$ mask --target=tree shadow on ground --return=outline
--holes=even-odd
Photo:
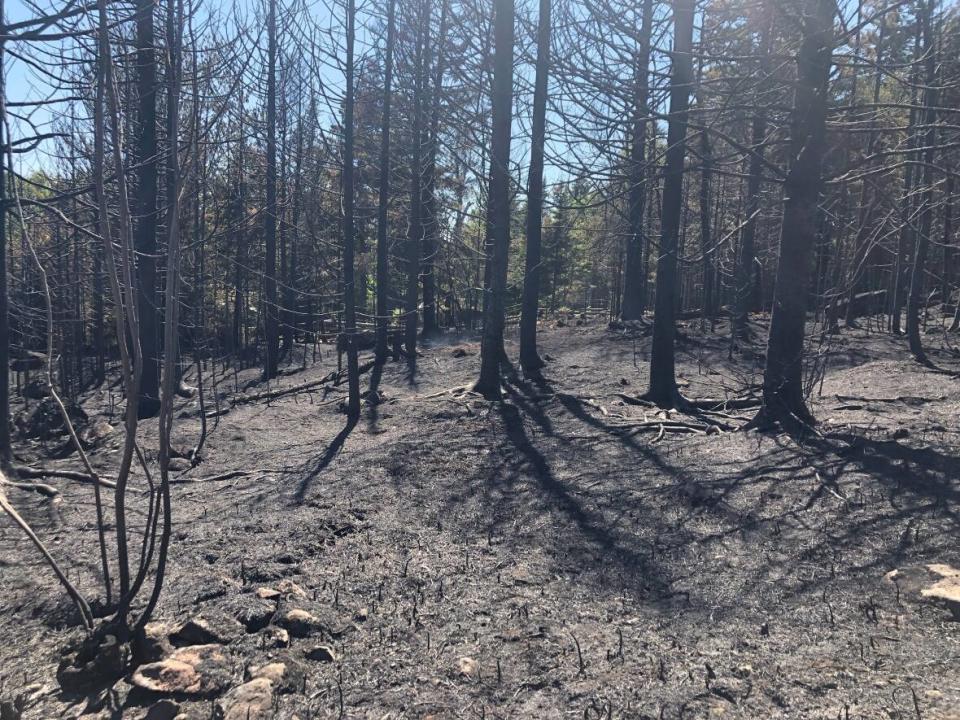
[[[304,501],[312,483],[330,464],[343,447],[347,439],[358,423],[359,418],[348,416],[344,428],[336,435],[322,455],[305,468],[303,478],[295,496],[296,503],[300,504]]]
[[[370,382],[367,392],[367,403],[369,407],[369,412],[367,416],[367,424],[368,430],[376,430],[379,417],[379,387],[381,382],[385,360],[378,359],[375,362],[371,372]]]

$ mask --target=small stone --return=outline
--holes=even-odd
[[[158,662],[146,664],[137,669],[132,678],[133,683],[138,687],[154,692],[167,693],[198,693],[201,686],[201,678],[193,665],[182,661],[168,658]]]
[[[311,661],[324,662],[336,662],[336,655],[333,649],[328,646],[320,645],[313,648],[306,653],[306,657]]]
[[[258,599],[267,600],[277,600],[282,594],[278,590],[268,587],[261,587],[256,589],[255,595]]]
[[[139,663],[156,662],[174,651],[169,639],[171,628],[167,623],[159,622],[148,622],[133,643],[135,659]]]
[[[276,612],[276,603],[248,594],[239,594],[229,598],[217,606],[242,625],[248,633],[258,632],[268,625]]]
[[[80,436],[81,441],[88,447],[92,447],[108,436],[114,431],[114,427],[108,422],[102,418],[97,420],[89,426],[83,430]]]
[[[302,587],[293,581],[288,579],[282,579],[277,585],[277,589],[280,594],[287,597],[293,597],[303,599],[307,599],[307,593]]]
[[[302,638],[307,637],[319,628],[319,622],[316,617],[307,611],[300,609],[293,609],[286,612],[282,617],[279,624],[288,631],[294,637]]]
[[[217,716],[221,720],[269,720],[274,717],[273,708],[273,687],[271,681],[265,678],[257,678],[232,689],[221,699],[217,703]]]
[[[960,621],[960,571],[949,565],[941,564],[932,564],[927,566],[928,570],[940,576],[940,580],[921,590],[921,596],[941,603],[949,609],[956,619]]]
[[[132,681],[135,686],[152,692],[172,694],[207,695],[219,693],[228,687],[232,674],[232,670],[221,645],[208,644],[204,645],[189,646],[176,650],[171,656],[160,661],[141,665],[133,674]]]
[[[713,682],[710,686],[710,691],[714,694],[734,704],[737,704],[745,699],[751,694],[752,686],[749,680],[733,678],[733,676],[728,678],[721,678]]]
[[[251,666],[248,670],[249,678],[254,679],[263,678],[269,680],[277,691],[281,693],[293,693],[303,686],[304,678],[303,669],[292,662],[286,661],[284,662],[274,662],[258,666]]]
[[[268,648],[277,648],[288,647],[290,643],[290,635],[286,629],[279,627],[269,626],[261,632],[263,647]]]
[[[457,670],[459,674],[468,677],[476,676],[479,668],[479,664],[475,659],[468,657],[460,657],[457,662]]]
[[[176,631],[170,637],[174,644],[179,646],[188,645],[226,644],[243,633],[241,626],[235,619],[222,615],[217,616],[197,616],[188,620]]]
[[[910,566],[894,570],[886,574],[884,579],[897,587],[898,594],[908,600],[919,602],[923,601],[937,603],[949,609],[956,619],[960,619],[960,571],[950,565],[941,563],[934,563],[922,566]]]
[[[269,680],[276,686],[280,685],[287,670],[286,665],[280,661],[259,666],[251,666],[248,670],[249,676],[253,679],[265,678]]]
[[[179,714],[180,709],[178,704],[171,700],[167,699],[162,699],[152,705],[148,710],[143,720],[174,720]]]
[[[357,622],[366,622],[369,616],[369,610],[366,608],[361,608],[355,613],[354,618]]]

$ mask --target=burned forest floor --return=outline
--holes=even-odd
[[[922,592],[936,584],[960,584],[950,568],[960,568],[960,362],[937,332],[925,336],[935,368],[922,367],[909,358],[905,340],[862,329],[846,331],[811,349],[817,360],[810,403],[821,435],[802,438],[738,431],[754,411],[719,407],[705,415],[668,414],[631,402],[646,389],[649,337],[595,320],[542,328],[543,382],[509,381],[501,404],[462,391],[477,374],[479,344],[473,336],[448,337],[423,349],[414,369],[401,360],[360,378],[367,397],[359,423],[350,428],[340,407],[347,386],[318,382],[337,368],[333,349],[302,367],[300,345],[276,382],[256,384],[257,370],[217,371],[217,403],[207,384],[209,434],[198,466],[178,459],[173,477],[173,545],[163,595],[151,629],[166,654],[201,644],[209,654],[202,690],[150,691],[129,675],[108,688],[62,689],[56,678],[62,653],[83,634],[60,587],[27,540],[5,516],[0,524],[0,694],[10,718],[300,718],[849,718],[960,719],[960,625],[957,607]],[[11,488],[8,494],[88,597],[101,588],[91,486],[53,478],[57,498]],[[762,347],[730,349],[726,323],[707,333],[695,322],[682,326],[677,358],[681,390],[689,398],[742,398],[757,393]],[[105,386],[82,396],[91,424],[101,424],[90,457],[107,478],[115,470],[121,439],[118,391]],[[198,440],[200,415],[196,397],[178,401],[174,446],[186,451]],[[51,460],[49,442],[19,444],[19,464],[82,470],[75,455]],[[129,500],[134,524],[143,522],[145,478],[136,470]],[[156,421],[146,421],[141,445],[156,450]],[[507,354],[517,356],[512,332]]]

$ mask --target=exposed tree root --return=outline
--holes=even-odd
[[[215,475],[195,478],[182,476],[171,480],[171,484],[198,483],[206,483],[223,481],[240,477],[246,477],[254,473],[249,471],[239,470],[235,470]]]
[[[108,480],[82,472],[52,468],[35,468],[24,466],[16,466],[14,469],[17,475],[21,477],[33,479],[52,477],[56,477],[90,484],[95,482],[104,487],[113,489],[117,485],[112,481]]]
[[[52,486],[42,483],[26,483],[7,480],[5,483],[8,486],[31,492],[36,492],[49,498],[60,497],[60,492]]]

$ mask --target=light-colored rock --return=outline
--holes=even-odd
[[[271,681],[265,678],[257,678],[234,688],[217,702],[217,717],[221,720],[269,720],[274,717],[273,708],[273,687]]]
[[[320,624],[318,619],[308,611],[294,608],[284,613],[280,620],[279,625],[287,630],[291,636],[301,638],[307,637],[319,629]]]
[[[277,591],[282,595],[287,597],[305,599],[307,598],[307,593],[301,586],[289,579],[282,579],[277,585]]]
[[[947,607],[957,619],[960,619],[960,570],[947,564],[933,563],[922,566],[910,566],[894,570],[886,574],[884,579],[897,587],[898,593],[902,599],[933,602]]]
[[[269,626],[260,632],[263,639],[263,648],[277,648],[288,647],[290,643],[290,634],[286,629],[274,626]]]
[[[248,670],[248,674],[251,679],[266,679],[270,681],[277,692],[284,693],[294,692],[303,685],[304,677],[303,668],[291,661],[274,662],[258,666],[251,666]]]
[[[460,657],[457,662],[457,670],[459,674],[467,677],[471,677],[477,674],[479,667],[479,663],[474,659],[470,657]]]
[[[960,620],[960,571],[949,565],[941,564],[932,564],[927,566],[928,570],[942,577],[933,584],[921,590],[921,596],[943,603],[953,614],[956,618]]]
[[[270,680],[274,686],[278,686],[282,683],[284,675],[287,673],[287,667],[285,663],[281,662],[275,662],[259,666],[251,666],[248,671],[251,679],[257,679],[264,678]]]
[[[220,692],[228,686],[232,675],[230,663],[222,646],[214,644],[183,647],[173,652],[170,656],[159,661],[141,665],[132,675],[132,682],[135,686],[149,691],[166,694],[208,695]]]
[[[172,629],[167,623],[159,622],[149,622],[144,626],[142,635],[136,642],[137,657],[142,662],[155,662],[173,652],[173,647],[170,643],[170,633]]]
[[[276,600],[283,594],[278,590],[268,587],[261,587],[256,589],[255,594],[257,598],[264,600]]]
[[[114,431],[114,427],[103,418],[98,419],[82,431],[80,439],[88,445],[94,445],[110,435]]]

